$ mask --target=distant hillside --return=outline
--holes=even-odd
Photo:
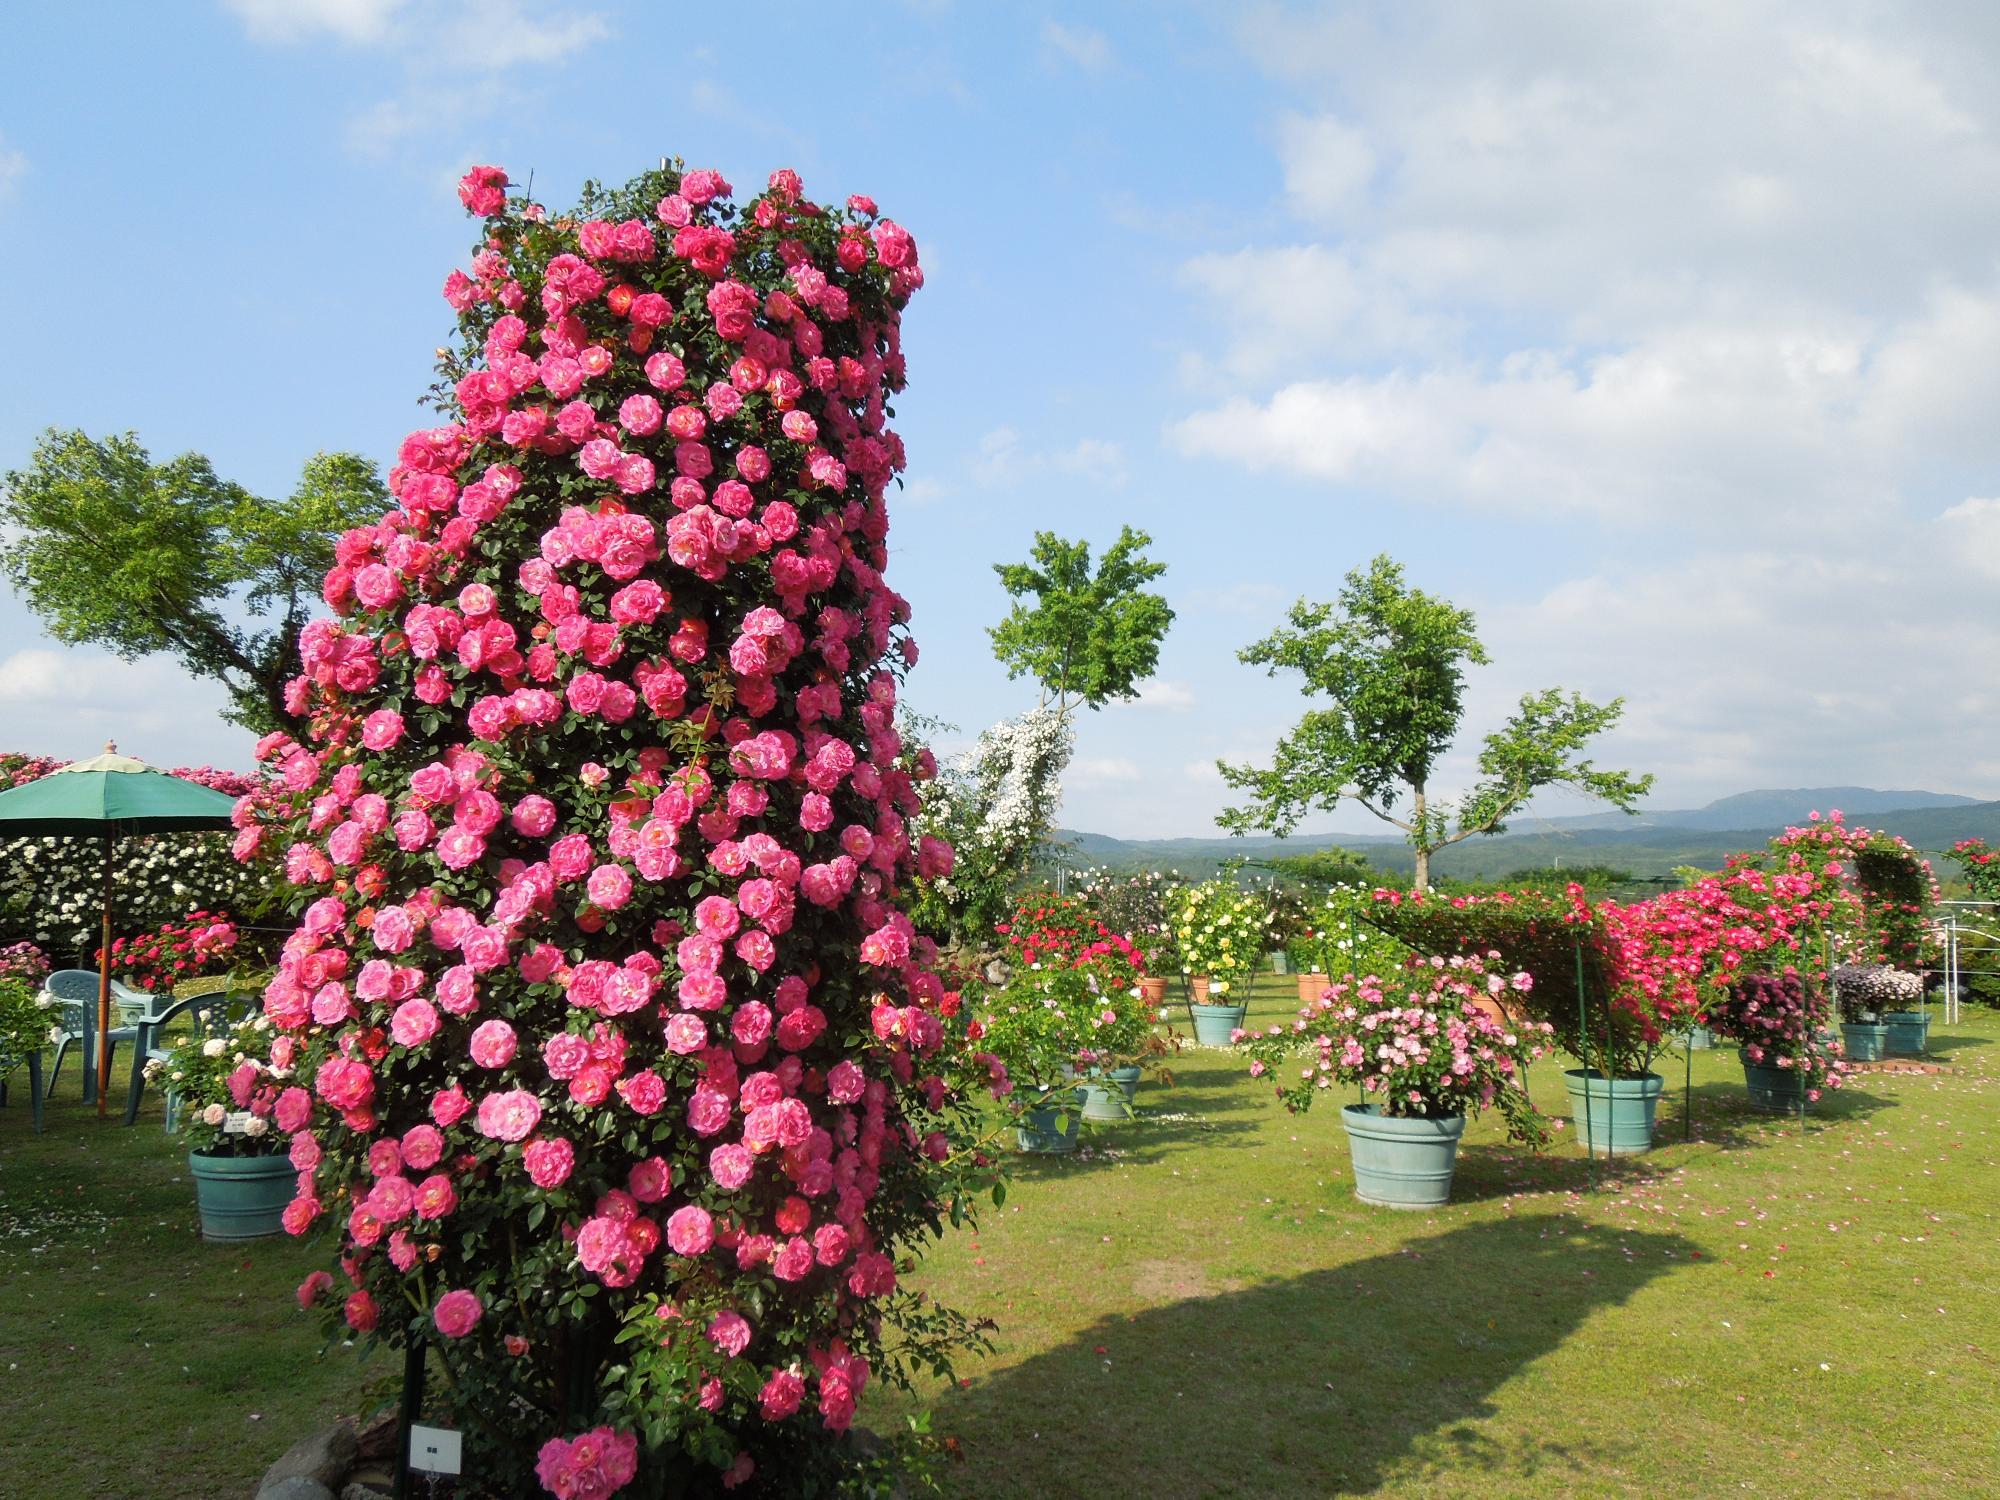
[[[1601,817],[1523,820],[1507,834],[1469,840],[1433,857],[1433,870],[1440,875],[1492,879],[1534,866],[1602,864],[1624,869],[1641,878],[1664,876],[1681,864],[1716,869],[1730,854],[1762,845],[1786,826],[1804,822],[1810,811],[1839,809],[1851,819],[1898,834],[1934,857],[1968,836],[2000,844],[2000,803],[1929,792],[1882,792],[1862,787],[1747,792],[1687,813],[1646,814],[1613,822]],[[1415,861],[1403,843],[1384,836],[1212,837],[1127,841],[1103,835],[1063,831],[1056,836],[1072,850],[1068,863],[1123,868],[1173,869],[1197,879],[1213,873],[1230,859],[1265,860],[1273,855],[1336,847],[1352,848],[1386,871],[1408,874]],[[1916,799],[1900,807],[1884,806],[1884,799]]]
[[[1803,822],[1813,810],[1826,814],[1838,808],[1851,821],[1865,819],[1874,827],[1877,815],[1981,805],[1977,798],[1923,791],[1884,791],[1850,786],[1774,791],[1752,791],[1721,798],[1693,812],[1653,815],[1657,821],[1670,819],[1675,826],[1721,830],[1744,828],[1779,828]]]

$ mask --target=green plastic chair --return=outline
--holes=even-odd
[[[70,1044],[79,1043],[84,1075],[84,1103],[96,1100],[96,1023],[100,977],[96,970],[69,969],[53,972],[44,982],[43,993],[54,1000],[58,1033],[54,1063],[49,1074],[47,1092],[53,1094]],[[153,997],[113,979],[110,989],[114,1007],[123,1011],[151,1009]],[[115,1025],[107,1034],[113,1066],[118,1044],[138,1041],[136,1025]]]
[[[194,1034],[203,1037],[222,1035],[258,1007],[262,989],[237,987],[183,995],[135,1018],[136,1043],[134,1047],[124,1124],[135,1124],[143,1095],[146,1064],[152,1061],[166,1061],[172,1050],[163,1044],[167,1025],[183,1014],[191,1016]],[[165,1129],[173,1130],[178,1112],[178,1097],[171,1088],[165,1089]]]
[[[10,1058],[0,1055],[0,1108],[8,1103],[8,1080],[14,1067],[24,1061],[28,1070],[32,1131],[39,1135],[44,1129],[45,1094],[41,1065],[41,1052],[39,1047],[22,1058]]]

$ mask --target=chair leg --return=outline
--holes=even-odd
[[[47,1083],[48,1090],[52,1095],[59,1077],[63,1061],[70,1045],[70,1039],[66,1038],[57,1044],[53,1065]]]
[[[45,1096],[41,1071],[41,1059],[39,1049],[28,1057],[31,1100],[32,1129],[37,1135],[42,1132],[44,1124],[44,1110]]]
[[[149,1045],[148,1027],[141,1026],[134,1048],[124,1123],[128,1127],[135,1124],[140,1105],[143,1083],[144,1064],[150,1050]]]

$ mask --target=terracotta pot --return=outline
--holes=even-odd
[[[1162,977],[1144,977],[1139,982],[1142,997],[1148,1005],[1157,1006],[1164,1002],[1167,990],[1167,980]]]
[[[1298,975],[1297,980],[1298,996],[1302,1005],[1318,999],[1322,991],[1330,985],[1331,981],[1327,974],[1316,972]]]
[[[1210,988],[1210,977],[1197,975],[1189,978],[1192,1003],[1199,1005],[1207,1004]]]

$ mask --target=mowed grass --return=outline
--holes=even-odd
[[[1089,1128],[1076,1159],[1026,1158],[1003,1209],[932,1254],[921,1279],[941,1298],[998,1323],[996,1354],[965,1367],[959,1388],[930,1393],[938,1427],[963,1445],[947,1485],[959,1497],[1209,1496],[2000,1495],[2000,1016],[1969,1009],[1961,1026],[1931,1032],[1945,1075],[1874,1075],[1816,1107],[1806,1125],[1749,1111],[1734,1048],[1693,1054],[1693,1140],[1683,1143],[1683,1054],[1661,1059],[1670,1088],[1654,1153],[1593,1170],[1572,1142],[1538,1158],[1506,1144],[1495,1120],[1468,1129],[1449,1207],[1430,1214],[1377,1209],[1356,1202],[1337,1108],[1292,1118],[1226,1054],[1186,1051],[1170,1088],[1142,1085],[1138,1122]],[[1294,982],[1265,977],[1255,993],[1252,1023],[1290,1017]],[[1535,1098],[1551,1113],[1568,1113],[1557,1064],[1545,1060],[1532,1073]]]
[[[1006,1206],[935,1250],[919,1276],[939,1297],[998,1324],[996,1351],[925,1397],[965,1457],[945,1475],[954,1496],[1671,1495],[2000,1495],[2000,1016],[1971,1009],[1960,1027],[1932,1029],[1946,1075],[1873,1077],[1819,1106],[1805,1128],[1748,1111],[1733,1049],[1694,1055],[1694,1141],[1682,1143],[1680,1055],[1670,1055],[1659,1150],[1594,1174],[1571,1144],[1537,1158],[1505,1144],[1491,1121],[1469,1129],[1451,1206],[1435,1213],[1401,1214],[1355,1202],[1336,1108],[1290,1118],[1225,1054],[1188,1050],[1171,1086],[1143,1085],[1140,1121],[1087,1129],[1076,1159],[1020,1158]],[[71,1071],[43,1136],[33,1137],[19,1086],[0,1124],[0,1496],[243,1497],[291,1440],[336,1414],[368,1414],[395,1391],[393,1362],[328,1351],[289,1293],[323,1250],[278,1239],[229,1249],[197,1240],[185,1162],[150,1110],[131,1131],[82,1109]],[[1253,1017],[1289,1015],[1293,982],[1264,979]],[[909,1403],[872,1390],[862,1420],[895,1426]],[[1557,1066],[1540,1064],[1533,1083],[1545,1108],[1566,1111]]]
[[[350,1347],[326,1352],[315,1322],[298,1312],[291,1291],[325,1253],[282,1236],[235,1246],[205,1244],[198,1236],[185,1153],[162,1129],[158,1098],[151,1094],[136,1126],[123,1127],[124,1079],[116,1076],[108,1120],[80,1102],[80,1074],[71,1059],[41,1136],[31,1134],[25,1071],[17,1071],[0,1119],[0,1496],[15,1500],[97,1497],[228,1500],[249,1496],[265,1468],[294,1441],[338,1414],[367,1415],[393,1391],[391,1360],[360,1361]]]

